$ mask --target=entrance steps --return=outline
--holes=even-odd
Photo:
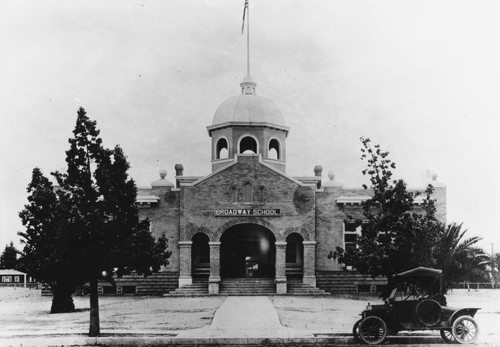
[[[198,280],[188,285],[178,288],[173,291],[169,293],[164,295],[170,297],[194,297],[199,296],[208,295],[208,279],[204,280]]]
[[[321,289],[319,289],[310,285],[302,283],[302,281],[300,280],[288,280],[287,287],[287,294],[292,295],[308,296],[319,295],[328,295],[330,294]]]
[[[274,278],[226,278],[222,280],[220,286],[220,295],[237,296],[246,296],[267,295],[271,295],[276,294],[276,286]]]
[[[278,295],[276,292],[276,286],[274,278],[225,278],[220,282],[219,295],[228,296],[259,296]],[[164,295],[170,297],[192,297],[208,295],[208,279],[196,279],[192,284],[184,286]],[[289,279],[287,285],[287,295],[307,296],[330,295],[327,292],[307,284],[302,283],[301,279]]]

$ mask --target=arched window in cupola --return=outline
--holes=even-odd
[[[258,153],[258,149],[257,142],[252,136],[245,136],[240,140],[239,149],[239,153],[241,154],[246,152],[247,153],[252,152],[256,155]]]
[[[217,141],[216,148],[216,159],[224,159],[228,158],[228,153],[229,155],[228,148],[228,143],[226,139],[227,138],[221,138]]]
[[[278,160],[280,159],[280,144],[278,140],[276,139],[272,139],[269,141],[268,154],[268,158]]]

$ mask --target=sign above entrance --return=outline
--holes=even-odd
[[[281,209],[214,209],[214,216],[220,216],[224,217],[229,216],[255,216],[272,217],[276,217],[281,216]]]

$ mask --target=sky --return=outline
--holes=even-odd
[[[320,0],[250,0],[250,70],[257,84],[257,94],[273,100],[281,110],[291,130],[287,139],[287,173],[293,176],[314,176],[314,165],[323,165],[323,180],[333,170],[336,180],[348,187],[359,187],[368,180],[361,173],[365,164],[360,160],[361,136],[368,137],[390,153],[390,157],[397,165],[394,178],[404,178],[410,187],[424,187],[430,171],[437,173],[439,181],[447,185],[447,221],[461,223],[470,236],[482,236],[481,246],[487,251],[500,252],[500,227],[495,224],[500,208],[499,120],[500,112],[500,47],[498,43],[500,2],[496,1],[424,0],[413,1],[365,0],[352,1]],[[17,234],[23,227],[17,215],[27,201],[26,189],[34,167],[39,167],[47,175],[56,170],[65,171],[65,153],[81,105],[96,122],[106,147],[122,146],[131,164],[130,174],[140,186],[149,186],[163,167],[168,171],[167,178],[174,182],[174,164],[183,163],[185,176],[202,176],[211,173],[210,154],[211,141],[206,129],[219,105],[226,99],[240,93],[239,84],[246,74],[246,37],[241,35],[243,0],[95,1],[30,1],[0,0],[0,165],[0,250],[10,241],[20,244]]]

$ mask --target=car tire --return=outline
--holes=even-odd
[[[353,337],[356,343],[359,344],[363,342],[359,335],[359,325],[362,320],[363,319],[359,319],[354,325],[352,331]]]
[[[460,316],[453,322],[452,329],[452,334],[457,343],[464,344],[473,343],[477,340],[479,333],[479,328],[477,323],[472,317],[468,316]]]
[[[387,335],[387,327],[385,322],[380,318],[375,316],[371,316],[363,319],[359,324],[359,335],[361,339],[364,343],[372,345],[376,345],[382,343],[385,339]]]
[[[441,329],[440,332],[441,337],[444,342],[447,343],[456,343],[456,342],[453,336],[452,331],[451,329]]]

